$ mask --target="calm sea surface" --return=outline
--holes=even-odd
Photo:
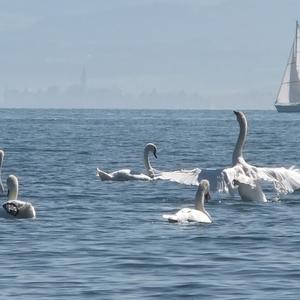
[[[153,142],[158,146],[158,159],[151,158],[152,164],[159,170],[173,170],[184,168],[229,166],[238,131],[238,124],[232,111],[126,111],[94,110],[0,110],[1,146],[6,153],[2,173],[3,182],[11,174],[18,176],[20,184],[20,199],[32,201],[37,211],[37,218],[33,220],[0,220],[0,281],[0,299],[202,299],[205,295],[211,299],[300,299],[300,194],[288,195],[280,202],[256,203],[244,203],[237,198],[222,197],[207,204],[207,208],[215,222],[209,225],[191,224],[186,225],[170,224],[161,218],[162,213],[175,211],[183,207],[193,207],[196,187],[166,182],[101,182],[96,177],[96,167],[111,171],[127,167],[138,172],[143,172],[143,148],[146,143]],[[265,166],[281,166],[300,165],[300,114],[281,114],[271,111],[252,111],[246,112],[250,126],[245,155],[250,163]],[[7,198],[3,194],[1,202]]]

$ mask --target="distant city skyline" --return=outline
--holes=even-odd
[[[131,109],[142,108],[149,109],[153,108],[162,109],[232,109],[239,106],[240,99],[245,99],[244,109],[252,109],[251,104],[252,100],[259,100],[261,95],[251,95],[251,99],[247,99],[247,95],[236,92],[230,95],[231,100],[234,104],[231,108],[226,105],[220,105],[219,100],[223,95],[215,95],[203,97],[198,92],[188,92],[184,90],[164,91],[160,91],[155,88],[151,90],[138,93],[132,93],[124,91],[116,87],[110,87],[102,88],[89,86],[86,68],[83,68],[78,81],[66,86],[53,85],[43,88],[36,89],[30,88],[16,89],[18,88],[5,88],[3,94],[2,107],[13,108],[70,108],[69,103],[72,103],[71,108],[96,108]],[[269,97],[274,96],[270,94],[264,96]],[[269,109],[267,107],[259,109]]]
[[[46,1],[29,0],[24,3],[16,1],[0,0],[0,43],[1,47],[0,64],[0,92],[2,87],[0,107],[56,107],[109,108],[244,109],[274,109],[274,103],[293,38],[295,21],[299,18],[296,11],[300,11],[300,2],[292,0],[246,0],[242,1],[236,0],[153,0],[95,1],[84,2],[77,0]],[[82,90],[85,81],[86,91]]]

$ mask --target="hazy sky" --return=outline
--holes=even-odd
[[[300,13],[300,0],[93,0],[25,0],[0,0],[0,88],[37,89],[53,85],[66,86],[78,82],[82,66],[86,68],[89,87],[118,88],[127,93],[137,95],[142,92],[149,92],[155,88],[158,92],[178,92],[196,93],[202,96],[203,106],[218,108],[272,108],[288,56],[295,29],[295,23]],[[176,106],[181,108],[180,99],[176,98]]]

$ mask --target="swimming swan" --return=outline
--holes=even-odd
[[[212,223],[212,220],[210,215],[206,210],[204,206],[204,201],[210,199],[210,195],[209,192],[210,188],[209,181],[205,180],[202,180],[199,185],[195,198],[195,208],[184,208],[180,209],[177,213],[172,215],[166,214],[163,215],[163,218],[167,219],[170,222],[175,222],[182,223],[191,222],[208,223]]]
[[[1,217],[10,218],[35,218],[36,214],[35,210],[31,203],[18,200],[17,201],[18,195],[18,180],[16,176],[12,175],[10,175],[7,179],[8,197],[8,201],[3,204],[1,209],[0,210],[0,215]]]
[[[207,179],[210,183],[211,191],[216,192],[234,193],[235,189],[237,188],[241,198],[244,200],[254,200],[264,202],[268,201],[267,200],[261,186],[261,182],[265,181],[273,183],[275,190],[278,194],[285,194],[300,188],[300,170],[293,168],[268,168],[256,167],[249,164],[244,160],[243,151],[247,134],[247,120],[243,112],[235,112],[240,129],[239,134],[232,157],[232,167],[215,169],[201,169],[197,168],[192,170],[183,170],[167,172],[161,172],[157,174],[156,179],[167,180],[189,185],[198,185],[202,179]]]
[[[197,168],[190,170],[186,169],[182,169],[177,171],[162,171],[160,172],[156,170],[155,179],[166,180],[182,184],[189,185],[199,185],[200,181],[204,179],[209,181],[210,185],[210,191],[214,192],[225,193],[229,193],[233,194],[237,187],[237,183],[243,183],[247,184],[252,181],[249,177],[245,176],[245,173],[242,168],[238,165],[233,165],[232,167],[222,168],[209,168],[203,169]],[[243,147],[239,138],[235,148]],[[233,156],[237,155],[237,151],[235,151]]]
[[[236,169],[239,169],[243,176],[249,179],[248,184],[246,181],[240,182],[237,178],[233,181],[238,187],[239,194],[243,200],[256,200],[266,202],[267,200],[261,187],[262,181],[272,182],[276,192],[279,194],[285,194],[293,192],[300,187],[300,170],[296,169],[293,167],[289,168],[279,167],[274,168],[266,167],[258,167],[248,164],[243,157],[243,151],[246,138],[248,125],[247,124],[247,120],[245,114],[242,112],[235,111],[236,116],[240,127],[240,132],[235,149],[233,153],[232,162]]]
[[[97,172],[96,175],[103,181],[109,181],[107,180],[116,181],[139,180],[152,180],[154,176],[155,171],[152,167],[149,160],[149,154],[151,151],[156,159],[157,157],[157,148],[154,144],[150,143],[149,143],[145,146],[144,151],[144,163],[146,171],[147,174],[135,174],[129,169],[122,169],[111,173],[107,173],[97,168]]]

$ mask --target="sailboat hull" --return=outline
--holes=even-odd
[[[299,112],[300,114],[300,104],[296,104],[282,105],[276,104],[275,106],[278,112],[284,112],[288,113]]]

